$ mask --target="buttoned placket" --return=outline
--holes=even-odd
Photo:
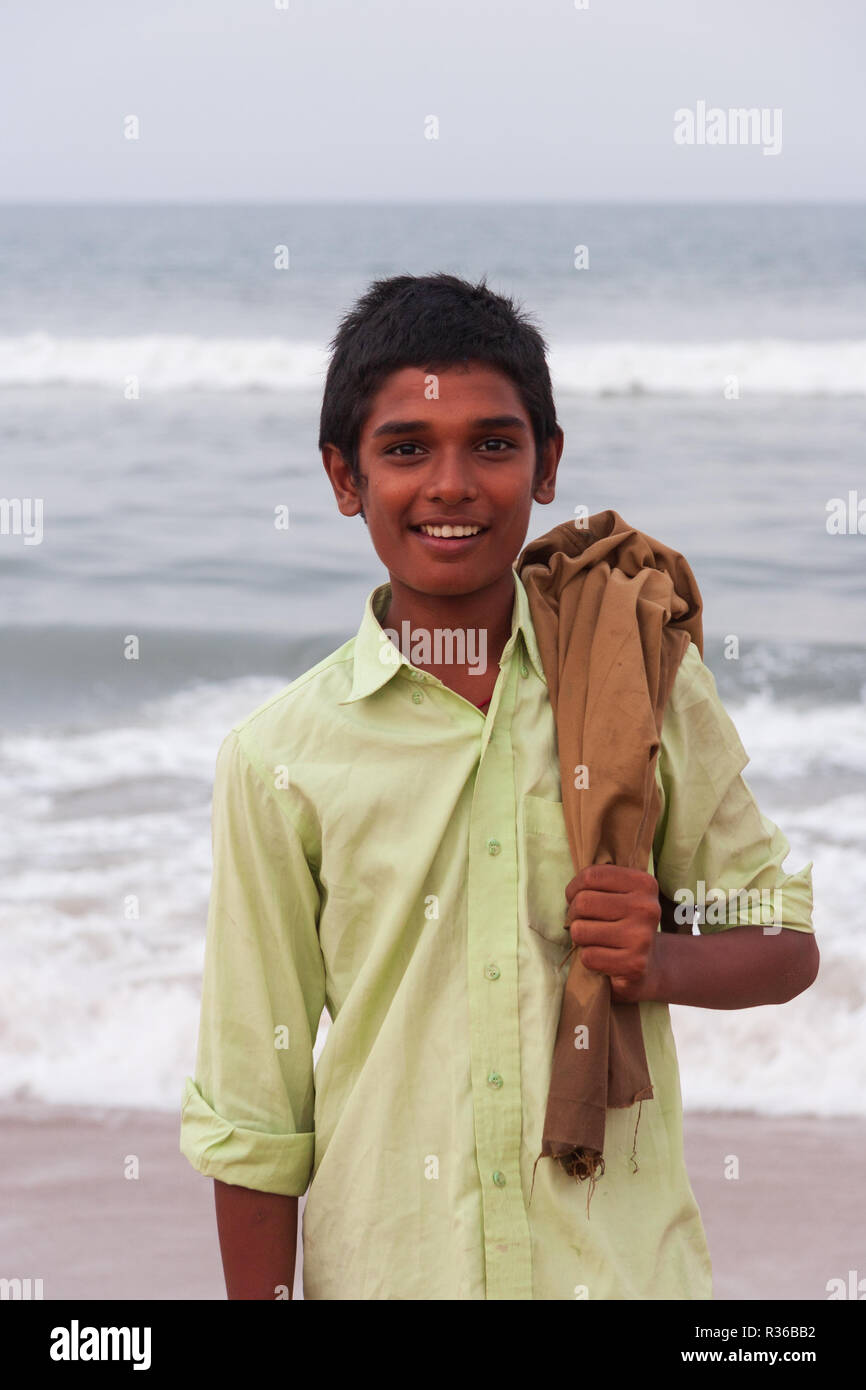
[[[518,670],[523,666],[516,633],[503,652],[503,662],[482,732],[481,755],[475,777],[470,815],[467,899],[467,953],[471,1075],[478,1173],[482,1199],[486,1292],[487,1299],[532,1299],[531,1244],[520,1173],[522,1114],[518,1004],[518,937],[517,824],[511,728],[516,699]]]
[[[502,651],[499,676],[480,730],[481,746],[470,813],[467,895],[467,953],[471,1075],[477,1165],[482,1201],[486,1299],[532,1300],[531,1241],[521,1179],[522,1108],[518,1000],[518,936],[517,821],[511,728],[517,696],[518,678],[529,676],[523,633],[516,629]],[[405,661],[403,675],[411,682],[413,704],[424,704],[420,687],[426,684],[448,692],[449,686]]]

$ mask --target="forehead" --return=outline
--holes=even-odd
[[[466,365],[441,367],[404,367],[390,374],[371,400],[362,435],[367,436],[386,418],[427,419],[433,424],[447,414],[449,419],[504,413],[519,415],[529,423],[529,418],[513,380],[498,369],[478,362]]]

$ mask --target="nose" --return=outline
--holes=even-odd
[[[444,503],[457,503],[477,496],[477,486],[474,463],[465,450],[458,445],[444,447],[438,452],[426,486],[426,495],[429,500],[440,500]]]

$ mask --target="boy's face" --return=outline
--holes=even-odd
[[[485,364],[473,363],[432,374],[411,366],[391,373],[374,398],[359,443],[361,486],[357,489],[341,453],[332,445],[323,446],[323,460],[342,514],[357,515],[363,507],[373,546],[392,579],[410,589],[430,595],[466,595],[495,583],[510,570],[525,541],[533,500],[546,504],[553,500],[555,476],[563,445],[562,431],[544,446],[539,478],[535,483],[536,449],[530,419],[510,378]],[[429,537],[419,529],[425,523],[481,526],[481,533],[466,539]]]

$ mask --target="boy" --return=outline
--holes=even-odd
[[[445,274],[376,281],[340,325],[325,386],[319,445],[340,512],[362,516],[390,580],[369,594],[358,634],[233,728],[219,751],[214,797],[214,864],[196,1077],[186,1079],[180,1148],[199,1171],[212,1177],[228,1297],[259,1300],[292,1295],[299,1196],[309,1189],[304,1216],[304,1290],[306,1299],[710,1299],[712,1274],[700,1215],[683,1165],[680,1087],[668,1003],[730,1009],[789,1000],[812,984],[819,962],[811,921],[811,865],[790,877],[780,867],[790,848],[781,831],[761,814],[740,772],[748,760],[694,644],[685,650],[666,706],[656,774],[661,800],[650,869],[595,866],[575,876],[564,825],[556,732],[525,590],[515,569],[534,501],[550,504],[562,449],[542,337],[509,300]],[[531,1175],[540,1145],[562,991],[565,912],[586,968],[610,976],[613,1000],[637,1001],[654,1098],[642,1103],[637,1166],[631,1159],[638,1107],[607,1111],[603,1171],[590,1208],[582,1185],[549,1158]],[[660,899],[703,882],[710,887],[778,889],[782,928],[768,934],[748,917],[685,936],[660,933]],[[323,1005],[333,1021],[314,1075],[312,1049]]]

